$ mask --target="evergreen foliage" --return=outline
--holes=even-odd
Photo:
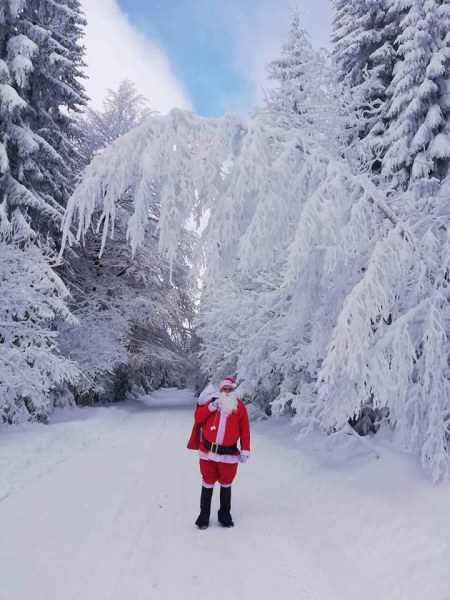
[[[397,187],[405,189],[410,184],[424,178],[444,180],[449,173],[450,147],[450,9],[449,3],[438,0],[409,0],[402,4],[404,13],[399,24],[399,34],[396,40],[397,52],[395,73],[387,91],[387,101],[383,116],[385,128],[378,143],[382,157],[382,174]]]
[[[380,119],[385,107],[388,88],[392,80],[396,54],[396,39],[399,33],[399,10],[398,3],[387,0],[333,0],[335,12],[332,35],[333,49],[333,60],[337,78],[344,93],[345,101],[342,106],[342,110],[353,123],[349,128],[348,142],[358,146],[360,161],[371,171],[379,172],[380,168],[379,158],[373,146],[383,129]]]
[[[16,210],[10,222],[0,208],[0,288],[1,293],[0,316],[0,423],[19,423],[29,420],[46,422],[56,403],[61,402],[66,383],[75,383],[79,376],[77,365],[60,354],[56,327],[61,320],[76,321],[68,310],[65,300],[68,291],[49,264],[51,249],[41,247],[28,238],[30,233],[20,211]]]
[[[316,113],[316,106],[321,96],[321,79],[322,73],[320,68],[318,54],[314,51],[306,31],[300,27],[299,13],[295,12],[293,16],[287,40],[282,49],[282,55],[268,64],[269,78],[277,82],[279,86],[271,91],[268,101],[268,109],[279,116],[278,123],[282,126],[291,128],[294,121],[299,126],[307,127]]]
[[[84,20],[78,0],[28,0],[21,2],[8,0],[0,12],[0,200],[10,216],[17,208],[28,219],[33,229],[45,235],[49,233],[57,241],[65,205],[70,194],[79,162],[74,142],[80,132],[71,113],[79,111],[86,101],[82,84],[83,48],[80,44]]]

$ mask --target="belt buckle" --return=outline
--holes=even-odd
[[[218,444],[216,443],[211,443],[211,452],[216,453],[218,453]]]

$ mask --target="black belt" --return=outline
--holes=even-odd
[[[225,446],[214,443],[210,443],[205,439],[203,439],[203,443],[206,449],[211,451],[220,455],[235,454],[238,450],[237,445],[229,446]]]

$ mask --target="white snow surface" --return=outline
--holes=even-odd
[[[450,596],[450,482],[432,486],[414,458],[394,450],[387,441],[377,441],[378,460],[363,443],[350,459],[335,449],[325,450],[321,439],[295,440],[295,426],[283,418],[252,423],[252,456],[246,465],[241,465],[233,487],[232,512],[236,527],[224,530],[216,523],[218,489],[214,492],[211,525],[205,532],[195,528],[201,485],[196,452],[186,450],[196,398],[188,390],[161,390],[137,401],[99,408],[63,409],[55,414],[50,425],[26,425],[2,430],[0,437],[0,600],[239,600],[283,598],[289,600],[449,600]]]

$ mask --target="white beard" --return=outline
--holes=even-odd
[[[238,403],[238,399],[234,392],[228,394],[221,392],[218,401],[218,408],[221,413],[226,416],[230,414],[237,409]]]

